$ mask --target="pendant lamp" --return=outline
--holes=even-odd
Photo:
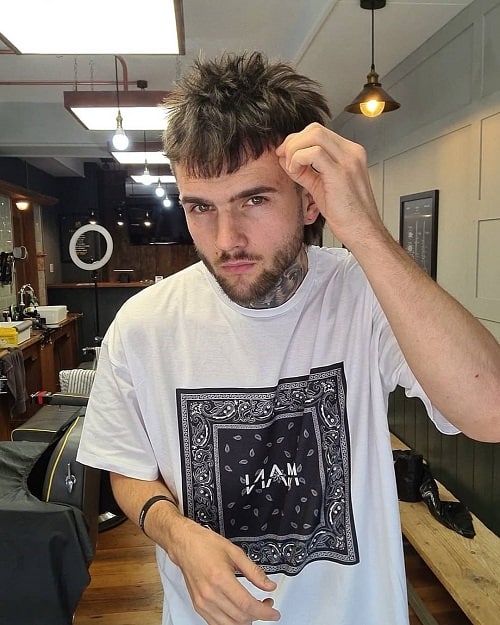
[[[25,197],[21,197],[16,200],[15,204],[18,210],[23,211],[30,209],[30,203],[29,199]],[[29,192],[29,174],[28,163],[24,160],[25,178],[25,186],[26,192]]]
[[[143,131],[144,135],[144,169],[143,173],[141,177],[141,181],[145,186],[149,186],[152,182],[152,177],[148,168],[147,155],[146,130]]]
[[[116,116],[117,127],[112,139],[113,146],[119,151],[126,150],[129,144],[129,140],[123,128],[123,120],[120,109],[119,91],[118,84],[118,80],[117,59],[116,54],[114,58],[115,64],[115,81],[116,89],[117,111],[117,118]]]
[[[382,8],[386,6],[386,0],[360,0],[360,4],[361,8],[371,10],[371,68],[367,77],[367,81],[362,90],[354,100],[344,110],[351,113],[358,114],[362,114],[368,117],[375,117],[385,112],[389,112],[399,108],[400,104],[393,99],[382,87],[379,81],[379,76],[375,69],[374,52],[374,10]]]
[[[158,172],[158,179],[157,184],[155,188],[155,193],[156,197],[160,198],[160,199],[164,197],[166,193],[166,191],[161,182],[160,174]]]

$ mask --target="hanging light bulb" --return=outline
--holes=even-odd
[[[96,225],[98,221],[94,210],[91,210],[90,215],[89,213],[88,223],[92,225]]]
[[[123,119],[119,109],[116,119],[117,123],[117,128],[113,136],[112,141],[113,145],[117,150],[121,151],[126,150],[129,144],[129,140],[124,130],[122,125]]]
[[[375,117],[381,114],[384,110],[385,106],[385,102],[380,102],[374,99],[364,103],[360,103],[360,107],[362,114],[368,117]]]
[[[375,117],[379,115],[384,111],[386,103],[380,92],[381,85],[378,81],[378,76],[373,65],[370,72],[367,76],[367,82],[364,87],[363,91],[364,95],[364,100],[359,102],[360,112],[367,117]]]
[[[375,69],[374,54],[374,10],[385,7],[386,0],[360,0],[360,7],[366,9],[371,9],[371,68],[367,77],[367,81],[362,90],[358,95],[344,110],[351,113],[358,114],[362,114],[368,117],[375,117],[385,112],[389,112],[399,108],[400,104],[393,99],[382,87],[379,81],[379,76]]]
[[[123,214],[120,210],[118,213],[117,220],[117,222],[116,222],[119,227],[120,225],[120,227],[124,225],[124,221]]]
[[[156,187],[155,188],[155,195],[159,198],[161,198],[165,196],[165,188],[161,185],[161,181],[159,176],[158,178],[158,182]]]
[[[144,129],[143,133],[144,143],[144,170],[141,179],[142,184],[149,186],[152,182],[152,177],[149,170],[147,162],[147,149],[146,136],[146,132]]]
[[[15,201],[15,204],[18,210],[23,211],[28,210],[30,206],[30,201],[26,198],[22,198]],[[26,191],[29,191],[29,174],[28,163],[24,160],[25,176],[25,185]]]
[[[145,227],[150,227],[152,224],[150,217],[149,212],[146,212],[145,218],[143,223]]]
[[[152,182],[152,177],[149,170],[147,163],[145,160],[145,164],[143,173],[141,177],[141,181],[145,186],[149,186]]]
[[[171,198],[165,197],[165,199],[163,201],[163,206],[166,208],[170,207],[172,203],[170,199]]]
[[[113,146],[120,151],[126,150],[129,144],[129,140],[123,128],[123,120],[120,109],[118,81],[117,58],[115,55],[115,83],[116,87],[117,109],[118,109],[116,118],[117,126],[115,133],[112,139]]]

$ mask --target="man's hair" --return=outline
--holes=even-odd
[[[217,177],[224,173],[233,173],[250,160],[259,158],[265,151],[274,149],[291,133],[298,132],[312,122],[325,124],[330,115],[329,108],[317,82],[299,74],[288,64],[281,62],[271,63],[259,52],[237,54],[226,53],[219,59],[205,61],[200,58],[194,64],[190,72],[178,81],[175,88],[163,101],[168,113],[168,121],[164,136],[164,150],[174,167],[176,163],[182,164],[190,176],[205,178]],[[320,215],[314,224],[304,227],[304,242],[309,243],[320,241],[324,220]]]

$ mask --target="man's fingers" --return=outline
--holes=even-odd
[[[276,583],[268,577],[263,569],[258,565],[244,556],[245,559],[238,568],[242,575],[255,586],[260,589],[266,591],[273,591],[276,587]]]
[[[251,589],[247,589],[242,583],[242,579],[236,576],[237,572],[244,577],[255,587],[265,592],[270,592],[276,588],[276,583],[269,579],[263,569],[247,557],[243,550],[217,535],[208,534],[207,538],[213,539],[215,543],[224,547],[224,553],[219,553],[223,556],[216,561],[212,558],[205,567],[196,567],[192,570],[184,570],[184,576],[196,611],[206,620],[209,625],[248,625],[255,621],[278,621],[281,615],[273,606],[273,601],[269,596],[261,600],[254,596]]]
[[[194,603],[196,611],[211,625],[246,625],[255,621],[278,621],[281,614],[273,608],[274,602],[272,598],[268,597],[263,600],[259,600],[252,596],[241,584],[235,580],[237,585],[229,584],[223,588],[219,586],[212,585],[208,592],[200,594],[194,596]]]
[[[252,620],[276,621],[280,619],[280,614],[278,610],[274,609],[274,600],[269,597],[261,601],[254,598],[242,585],[241,589],[246,595],[240,594],[242,603],[238,605],[243,611],[251,616]],[[270,579],[262,568],[241,552],[235,560],[235,567],[243,576],[257,588],[265,592],[270,592],[276,589],[277,585],[274,581]]]

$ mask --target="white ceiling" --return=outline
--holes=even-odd
[[[297,69],[322,83],[334,119],[361,89],[370,68],[371,11],[361,9],[357,0],[183,0],[186,55],[182,56],[124,56],[132,90],[139,79],[147,80],[150,90],[169,90],[178,75],[201,51],[209,57],[228,51],[261,50],[272,58],[291,61]],[[0,156],[14,156],[26,159],[32,164],[55,176],[83,175],[83,162],[110,158],[107,145],[111,133],[85,130],[63,107],[63,92],[73,90],[75,81],[89,83],[115,80],[114,56],[46,56],[9,54],[0,42]],[[390,93],[390,87],[382,78],[473,0],[387,0],[387,7],[375,12],[375,62],[384,86]],[[79,27],[76,11],[73,24],[60,24],[61,29]],[[113,90],[113,86],[95,86],[95,89]],[[79,90],[91,90],[91,85],[79,86]]]

